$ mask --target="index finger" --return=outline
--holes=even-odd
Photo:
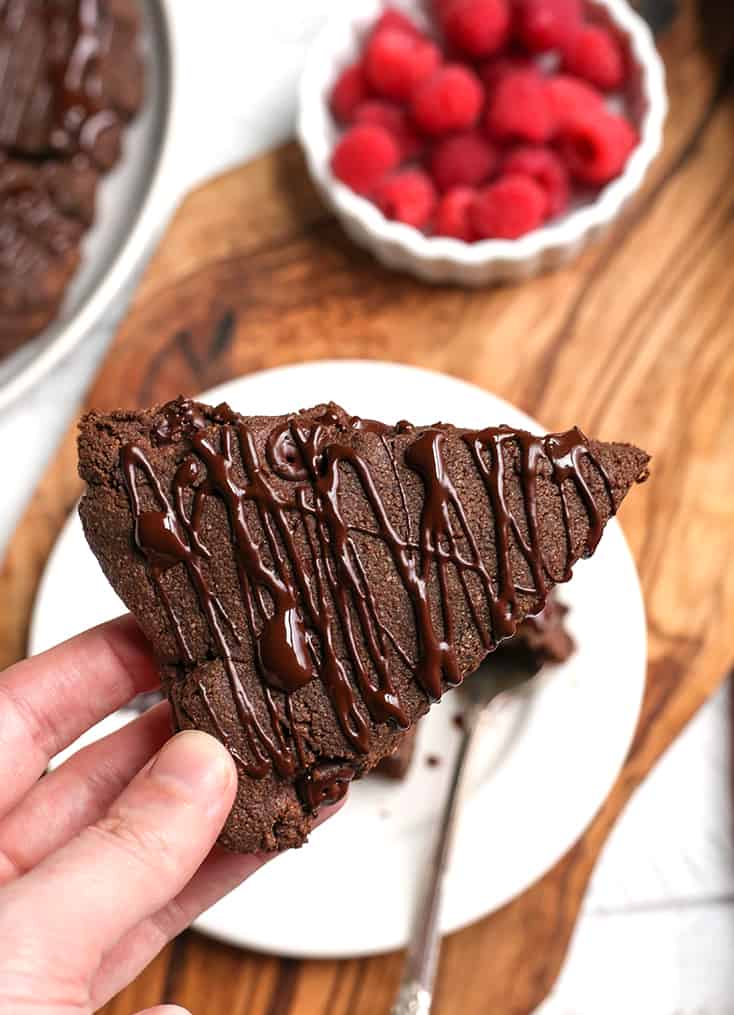
[[[139,693],[157,686],[159,675],[150,647],[135,621],[126,616],[94,628],[42,654],[14,665],[0,675],[0,770],[10,775],[0,780],[0,816],[7,812],[43,774],[51,758],[102,718],[130,700]]]

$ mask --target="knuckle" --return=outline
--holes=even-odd
[[[88,829],[88,833],[102,840],[104,846],[124,855],[130,862],[146,871],[153,872],[159,877],[161,873],[174,872],[176,867],[174,846],[164,829],[158,827],[153,823],[122,810],[107,815]]]
[[[28,701],[16,694],[4,680],[0,679],[0,708],[10,711],[25,733],[29,741],[43,751],[49,753],[54,745],[47,723],[41,713],[34,709]]]
[[[190,919],[182,905],[177,899],[173,899],[152,917],[151,921],[156,933],[163,944],[167,943],[189,924]]]

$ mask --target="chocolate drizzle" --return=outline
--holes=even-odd
[[[588,455],[603,479],[612,515],[616,512],[610,482],[602,464],[592,455],[585,437],[578,428],[540,438],[523,431],[502,426],[464,435],[464,440],[471,447],[476,465],[485,483],[494,517],[498,568],[497,591],[491,598],[493,623],[500,637],[509,637],[514,633],[517,617],[517,591],[536,593],[541,606],[547,596],[550,583],[567,581],[579,556],[572,546],[568,504],[567,482],[571,482],[587,511],[589,530],[585,546],[588,555],[594,552],[603,531],[603,516],[595,502],[581,468],[581,459]],[[550,477],[559,493],[567,542],[566,565],[561,575],[551,575],[540,547],[537,501],[537,482],[543,462],[550,466]],[[514,516],[507,503],[505,491],[505,461],[503,446],[516,444],[520,455],[519,472],[523,493],[523,513],[528,536],[523,535],[522,520]],[[513,578],[511,551],[513,541],[525,559],[533,579],[533,587],[529,589],[517,586]]]
[[[79,150],[92,153],[102,132],[118,123],[118,114],[104,105],[99,69],[100,60],[109,48],[112,30],[111,21],[104,9],[102,0],[77,0],[77,13],[72,45],[65,55],[55,56],[52,46],[49,68],[54,88],[55,108],[51,143],[55,151],[63,153]],[[66,6],[47,0],[42,8],[51,40],[62,32],[62,26],[54,23],[58,18],[60,22],[67,20]]]
[[[343,764],[326,762],[315,766],[298,777],[296,784],[299,795],[310,812],[315,815],[321,806],[334,804],[343,798],[354,775],[354,767]]]
[[[253,429],[225,405],[209,411],[181,399],[165,407],[151,437],[156,444],[185,443],[187,453],[176,470],[170,490],[164,490],[142,446],[128,443],[121,450],[122,472],[133,515],[135,545],[148,561],[150,577],[169,617],[184,663],[195,665],[183,627],[162,578],[171,567],[185,567],[217,653],[224,666],[247,746],[247,758],[236,753],[202,683],[197,686],[202,706],[248,776],[261,777],[272,767],[283,777],[295,777],[300,796],[311,810],[341,797],[355,768],[340,761],[310,766],[293,712],[294,697],[315,679],[321,682],[346,740],[359,755],[368,752],[370,721],[408,727],[409,721],[395,683],[398,669],[406,669],[431,701],[462,680],[452,599],[456,579],[485,651],[513,634],[522,614],[518,600],[521,592],[541,607],[553,582],[566,580],[579,554],[594,551],[607,516],[616,510],[609,478],[579,429],[540,438],[506,427],[460,432],[485,488],[493,522],[496,568],[490,570],[449,466],[446,428],[389,428],[371,421],[341,418],[334,412],[293,417],[270,432],[264,452],[258,450]],[[204,514],[211,498],[226,509],[243,608],[269,721],[247,694],[237,669],[243,656],[242,638],[206,573],[214,548],[206,546]],[[411,607],[415,637],[412,645],[401,644],[383,618],[357,536],[378,538],[389,555]],[[554,575],[541,547],[537,489],[541,474],[553,483],[560,500],[567,545],[563,569]],[[348,431],[377,436],[400,494],[406,530],[392,519],[367,458],[342,436]],[[345,517],[343,486],[346,473],[359,488],[373,520],[369,530],[348,523]],[[568,498],[573,489],[588,515],[588,536],[582,548],[573,546]],[[412,537],[405,469],[422,483],[423,496],[417,535]],[[602,477],[608,500],[603,509],[596,503],[582,465]],[[523,511],[509,507],[507,470],[518,471]],[[525,561],[532,584],[517,584],[517,555]]]
[[[182,438],[192,437],[197,430],[202,429],[207,425],[206,418],[194,402],[189,400],[179,399],[179,401],[170,403],[164,407],[162,412],[163,418],[152,431],[153,440],[158,445],[169,445]]]
[[[109,128],[119,125],[121,116],[106,101],[100,70],[101,62],[110,55],[113,27],[106,0],[76,0],[72,3],[61,0],[12,0],[0,6],[0,66],[5,70],[10,61],[12,47],[17,46],[19,37],[27,19],[40,19],[43,31],[44,80],[37,84],[35,100],[40,112],[44,114],[45,86],[50,89],[48,146],[53,153],[62,157],[81,152],[93,156],[99,136]],[[18,96],[10,92],[8,102],[20,102]],[[23,109],[19,106],[15,119],[22,117]],[[29,52],[29,59],[32,63],[35,53]]]

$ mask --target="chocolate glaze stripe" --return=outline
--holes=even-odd
[[[148,557],[153,579],[167,604],[168,611],[175,616],[175,609],[161,582],[162,573],[178,564],[185,565],[210,630],[222,656],[228,675],[234,703],[244,729],[253,761],[246,764],[247,773],[256,777],[265,775],[272,763],[281,775],[292,775],[294,770],[289,752],[284,752],[257,720],[237,674],[234,658],[220,621],[220,616],[226,612],[222,603],[209,587],[202,568],[202,559],[209,557],[209,552],[202,544],[190,520],[175,511],[160,484],[142,449],[134,445],[126,445],[121,452],[123,475],[135,518],[135,543]],[[160,510],[142,510],[137,481],[137,469],[143,472],[159,504]],[[178,501],[175,490],[178,485],[190,481],[182,466],[177,472],[174,484],[174,499]],[[187,661],[193,661],[187,648]]]
[[[315,482],[320,466],[320,449],[325,431],[319,423],[313,432],[305,435],[314,445],[309,448],[303,447],[304,433],[293,427],[291,433],[282,430],[269,445],[268,456],[272,461],[286,463],[275,469],[284,478],[311,479],[311,483],[296,488],[295,498],[308,539],[314,570],[318,580],[319,601],[315,605],[308,600],[311,624],[319,635],[322,647],[321,664],[326,671],[325,686],[333,703],[335,694],[343,701],[335,707],[343,730],[354,746],[364,754],[368,748],[368,726],[355,703],[350,681],[336,650],[334,637],[336,633],[329,616],[329,604],[323,590],[328,585],[346,646],[353,674],[371,718],[383,722],[392,719],[407,727],[407,720],[392,689],[389,670],[384,657],[384,638],[390,634],[379,621],[376,607],[367,587],[361,563],[337,509],[326,517],[323,510],[329,494]],[[368,646],[371,662],[378,674],[378,683],[373,683],[360,651],[350,612],[350,602],[358,614],[362,634]],[[303,584],[304,573],[289,528],[284,525],[296,577]],[[314,503],[309,505],[305,495],[312,486]]]
[[[572,548],[566,486],[566,482],[571,481],[582,500],[588,516],[590,530],[585,543],[590,554],[597,546],[603,530],[603,519],[581,470],[582,456],[588,456],[602,477],[607,493],[611,514],[616,513],[610,481],[602,465],[589,449],[587,439],[578,428],[540,438],[523,431],[502,426],[464,435],[464,440],[472,449],[475,462],[484,481],[494,516],[498,570],[498,592],[493,601],[493,628],[504,638],[514,633],[517,615],[517,591],[531,592],[544,601],[550,583],[567,581],[578,558]],[[537,513],[537,481],[542,462],[550,463],[552,480],[559,490],[567,542],[566,562],[562,575],[550,575],[541,549]],[[520,451],[520,475],[523,492],[524,521],[529,535],[524,537],[520,520],[514,517],[505,499],[504,463],[503,446],[514,443]],[[533,589],[524,589],[515,583],[512,574],[511,535],[527,562],[533,581]]]
[[[115,111],[101,107],[101,90],[98,75],[99,61],[108,49],[112,31],[112,25],[103,0],[78,0],[75,38],[67,58],[50,63],[55,98],[53,146],[56,150],[70,152],[76,148],[91,153],[100,134],[117,123],[119,118]],[[68,15],[61,6],[48,0],[42,8],[49,36],[54,32],[54,19],[66,20]]]
[[[28,0],[11,0],[0,7],[0,76],[10,61],[15,39],[29,17],[41,19],[44,27],[44,49],[42,54],[53,89],[53,133],[50,141],[55,152],[68,154],[77,151],[92,153],[100,134],[119,123],[119,115],[115,110],[103,108],[98,65],[109,50],[113,27],[106,0],[76,0],[75,13],[71,14],[69,4],[48,0],[33,3]],[[71,46],[63,55],[58,54],[60,40],[65,38],[70,30],[72,34]],[[14,112],[19,123],[27,112],[21,107],[16,110],[10,105],[8,112]]]
[[[334,804],[343,798],[350,782],[354,775],[354,769],[348,765],[340,765],[336,763],[323,763],[317,767],[305,772],[298,777],[297,784],[299,795],[311,812],[316,813],[321,806]]]
[[[570,481],[590,519],[586,548],[592,551],[601,535],[604,520],[582,471],[581,462],[587,456],[603,478],[612,514],[614,506],[609,479],[579,430],[540,438],[506,427],[461,433],[484,484],[495,523],[496,584],[488,570],[446,461],[446,430],[425,429],[404,449],[402,466],[418,475],[425,491],[417,540],[413,542],[406,493],[393,446],[398,435],[413,432],[408,423],[392,430],[374,421],[349,421],[353,429],[378,435],[399,489],[406,522],[405,537],[397,532],[366,460],[352,447],[332,438],[340,417],[328,412],[318,418],[294,417],[270,435],[263,463],[247,423],[224,405],[214,410],[213,421],[221,426],[221,447],[218,451],[202,411],[193,403],[181,400],[166,407],[152,437],[161,445],[184,439],[190,452],[176,471],[169,499],[140,445],[126,445],[121,452],[122,472],[134,519],[134,543],[148,561],[152,580],[168,614],[186,665],[194,665],[173,605],[161,579],[167,569],[184,564],[229,679],[233,700],[245,733],[249,757],[234,756],[249,776],[262,777],[272,765],[284,777],[298,776],[299,792],[310,808],[343,795],[352,767],[339,764],[309,769],[306,748],[293,721],[291,696],[317,677],[323,685],[345,737],[358,752],[367,753],[369,727],[362,708],[375,721],[408,724],[395,684],[395,665],[406,667],[430,700],[440,699],[444,686],[460,682],[449,587],[451,568],[456,572],[482,644],[487,651],[514,632],[519,614],[518,593],[532,594],[541,605],[551,582],[566,579],[578,555],[572,545],[567,498]],[[368,535],[381,540],[389,552],[413,609],[417,659],[399,643],[382,619],[353,535],[341,512],[342,467],[356,477],[374,521]],[[206,577],[206,563],[212,556],[203,539],[204,512],[209,498],[217,498],[227,510],[243,605],[270,722],[268,730],[244,690],[231,642],[240,640],[233,622]],[[543,468],[558,488],[568,543],[563,575],[551,575],[542,552],[537,514],[537,481]],[[518,448],[524,518],[515,517],[505,500],[505,446]],[[527,561],[534,587],[526,589],[514,582],[511,555],[514,545]],[[202,683],[199,698],[223,740],[233,749]],[[137,473],[141,473],[158,505],[155,510],[143,509]],[[434,573],[440,590],[441,630],[437,629],[430,593]],[[467,579],[478,581],[489,615],[484,622]],[[292,484],[292,496],[276,492],[268,470]],[[302,558],[294,536],[300,525],[309,560]],[[246,505],[256,508],[259,536],[251,530]],[[236,449],[244,471],[244,483],[236,479]],[[348,668],[337,652],[337,636],[345,649]],[[277,711],[281,694],[286,714]]]
[[[356,704],[348,674],[340,659],[334,643],[334,631],[323,592],[324,574],[329,575],[329,534],[318,524],[313,539],[309,538],[314,569],[319,578],[316,598],[287,521],[285,509],[298,509],[303,527],[308,529],[307,515],[315,513],[298,494],[305,488],[297,488],[294,501],[286,503],[279,499],[268,482],[257,459],[252,436],[245,426],[228,410],[219,409],[220,415],[230,421],[239,434],[240,447],[248,449],[243,458],[251,485],[244,497],[256,500],[262,528],[267,533],[272,555],[278,562],[284,581],[288,581],[288,560],[291,567],[290,588],[294,605],[299,596],[307,614],[311,629],[318,637],[321,650],[322,681],[331,699],[345,734],[360,751],[366,752],[368,747],[368,727]],[[383,695],[380,688],[372,685],[363,663],[351,625],[348,605],[339,594],[338,583],[332,579],[333,599],[340,617],[354,672],[370,714],[384,721],[390,717],[405,721],[401,715],[395,714],[388,695]],[[276,534],[287,551],[282,554]],[[302,624],[300,613],[295,613],[295,622]],[[288,691],[298,689],[292,685],[280,689]],[[374,649],[374,642],[369,631],[367,637]],[[320,566],[322,556],[326,571]],[[291,454],[282,457],[287,462]],[[264,615],[264,624],[270,623]]]
[[[234,660],[217,614],[228,620],[223,605],[207,586],[199,558],[210,556],[198,533],[205,495],[220,497],[227,506],[245,603],[250,602],[249,588],[266,589],[275,604],[272,616],[266,612],[263,600],[258,601],[263,624],[255,642],[260,672],[264,681],[268,705],[272,705],[270,686],[291,693],[313,678],[313,659],[309,654],[310,645],[296,602],[297,591],[286,575],[286,563],[277,539],[273,519],[287,550],[314,628],[321,634],[323,651],[321,674],[345,733],[363,753],[367,750],[367,724],[357,709],[348,676],[335,650],[326,602],[314,603],[283,510],[295,506],[281,502],[264,477],[250,432],[230,413],[225,419],[237,430],[240,451],[248,479],[247,490],[240,488],[233,477],[232,428],[223,431],[223,451],[218,453],[204,435],[195,433],[200,421],[186,412],[178,424],[192,428],[191,446],[206,469],[206,476],[195,489],[191,518],[185,517],[182,488],[194,487],[200,477],[197,460],[188,459],[179,467],[174,482],[174,510],[162,490],[141,448],[129,445],[122,452],[123,471],[135,518],[135,542],[150,560],[153,578],[161,592],[160,574],[169,567],[185,563],[215,641],[226,664],[241,720],[268,750],[278,771],[292,775],[294,760],[284,743],[277,748],[257,721],[238,678]],[[279,574],[266,567],[246,523],[244,507],[246,500],[254,500]],[[362,693],[371,713],[406,721],[396,706],[393,692],[381,696],[362,670]],[[154,491],[161,511],[141,511],[135,468],[140,466]],[[169,412],[157,433],[164,443],[179,431]],[[249,766],[250,775],[263,774],[263,757],[251,735],[249,745],[256,755],[256,767]],[[356,669],[362,664],[354,636],[349,639]],[[277,735],[280,726],[271,707],[271,721]],[[328,541],[322,529],[321,542],[324,555]],[[225,418],[225,410],[220,408],[220,418]]]

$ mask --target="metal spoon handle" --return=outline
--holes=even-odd
[[[428,1015],[431,1009],[440,944],[440,914],[448,861],[468,783],[466,778],[479,724],[481,713],[479,708],[473,707],[466,710],[464,717],[464,731],[455,763],[450,790],[445,804],[432,861],[427,872],[427,880],[411,935],[405,962],[403,976],[397,998],[391,1010],[391,1015]]]

